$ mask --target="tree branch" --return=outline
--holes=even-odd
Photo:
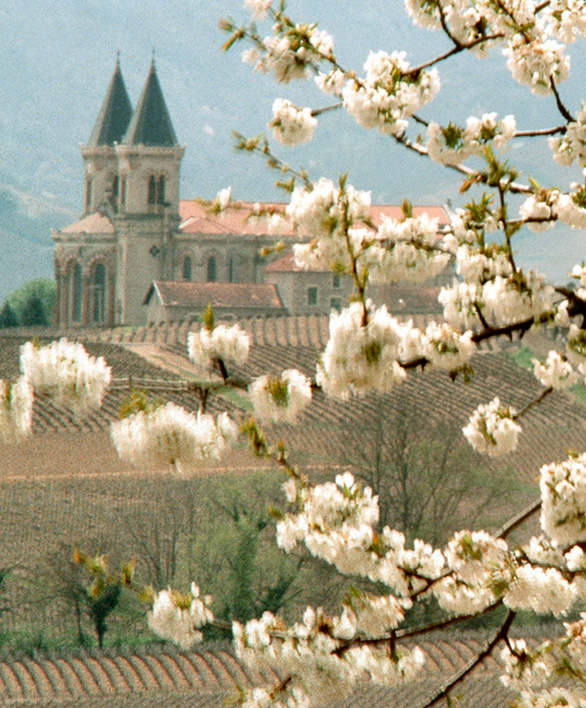
[[[483,649],[458,672],[444,684],[440,688],[434,697],[423,706],[423,708],[431,708],[436,705],[443,699],[447,698],[450,692],[470,674],[486,658],[490,655],[499,642],[507,637],[510,628],[516,616],[515,612],[509,611],[503,623],[499,629],[487,643]]]

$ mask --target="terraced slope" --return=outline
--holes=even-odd
[[[267,667],[256,671],[244,666],[227,645],[198,651],[184,652],[167,646],[137,653],[108,651],[62,654],[39,654],[32,657],[6,658],[0,661],[0,705],[33,708],[44,706],[87,708],[187,708],[219,707],[229,704],[240,688],[248,688],[274,681],[277,676]],[[434,695],[441,683],[463,667],[483,647],[484,639],[474,635],[422,641],[419,645],[425,653],[425,671],[416,681],[393,688],[376,686],[371,683],[359,682],[352,692],[329,705],[336,708],[362,707],[367,708],[417,708]],[[461,708],[501,708],[511,701],[512,695],[500,682],[501,667],[496,658],[489,657],[455,691]]]

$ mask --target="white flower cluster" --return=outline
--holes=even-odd
[[[496,600],[493,588],[493,577],[501,574],[501,569],[505,566],[508,549],[505,540],[495,538],[483,531],[472,532],[460,531],[450,540],[445,550],[446,566],[453,572],[434,586],[433,591],[440,605],[446,610],[455,614],[464,615],[482,611]]]
[[[196,584],[192,583],[190,594],[184,595],[170,589],[155,594],[152,608],[148,613],[148,626],[156,634],[164,639],[172,641],[185,650],[189,649],[203,638],[200,628],[213,621],[214,617],[210,608],[211,596],[201,597],[199,588]]]
[[[311,402],[311,384],[307,377],[296,369],[287,369],[279,376],[264,375],[255,380],[249,389],[251,398],[255,411],[261,419],[266,422],[281,423],[285,422],[294,423],[298,415]]]
[[[219,414],[217,421],[210,415],[199,414],[195,416],[176,404],[169,402],[150,411],[139,411],[111,425],[111,438],[120,458],[139,468],[148,469],[158,469],[172,465],[177,471],[182,472],[196,465],[204,459],[219,458],[223,453],[235,440],[238,433],[235,425],[226,413]]]
[[[346,82],[342,92],[344,106],[359,124],[368,129],[376,128],[384,134],[398,135],[404,132],[408,124],[408,118],[423,106],[432,100],[439,91],[440,83],[437,70],[412,72],[404,52],[394,52],[390,55],[383,51],[375,53],[371,52],[364,66],[366,79],[353,79]]]
[[[557,617],[565,615],[576,599],[576,586],[565,579],[561,572],[555,568],[543,568],[529,564],[523,564],[516,568],[502,600],[511,610],[529,609],[539,614],[553,613]]]
[[[549,138],[548,142],[553,154],[555,161],[564,166],[570,166],[575,161],[583,167],[586,167],[586,103],[582,102],[581,110],[576,114],[576,120],[568,123],[564,134],[560,137],[553,137]]]
[[[552,92],[551,83],[553,79],[558,84],[569,77],[570,60],[564,53],[565,46],[552,39],[536,38],[529,42],[524,34],[520,33],[514,36],[503,50],[503,54],[508,57],[507,64],[514,79],[521,84],[528,85],[533,93],[547,95]]]
[[[543,275],[529,269],[519,277],[519,273],[513,274],[508,277],[497,276],[485,284],[482,291],[482,300],[483,314],[491,319],[496,326],[502,326],[534,317],[536,319],[544,313],[548,312],[552,309],[554,291],[553,287],[547,284]]]
[[[273,73],[277,81],[287,83],[292,80],[309,78],[312,72],[312,68],[316,67],[322,59],[326,59],[331,56],[333,49],[333,38],[327,32],[318,30],[315,25],[303,24],[298,24],[292,27],[276,22],[274,29],[275,34],[265,37],[259,45],[244,53],[243,60],[254,65],[256,71],[267,73]],[[257,7],[261,0],[256,0]]]
[[[451,258],[450,254],[439,249],[440,241],[438,234],[438,221],[425,214],[417,217],[412,217],[401,220],[390,218],[383,219],[374,240],[371,238],[361,258],[361,264],[367,268],[372,282],[393,282],[404,281],[423,282],[437,276],[445,270]]]
[[[46,346],[38,347],[32,342],[28,342],[21,347],[20,364],[22,373],[37,394],[46,394],[77,411],[100,407],[111,380],[111,370],[102,357],[97,358],[89,356],[81,343],[75,343],[63,338]]]
[[[480,405],[472,415],[468,424],[463,429],[464,435],[473,448],[479,452],[494,456],[506,454],[515,450],[517,446],[518,436],[522,429],[520,425],[513,420],[515,409],[502,406],[497,396],[489,403]]]
[[[504,665],[505,673],[500,680],[508,687],[514,690],[536,689],[547,683],[554,668],[553,657],[549,653],[532,651],[525,640],[509,638],[508,643],[501,652],[501,658]]]
[[[377,552],[372,551],[375,538],[373,526],[378,519],[378,502],[370,488],[361,489],[350,473],[337,476],[335,484],[328,483],[308,488],[289,480],[285,486],[289,501],[298,503],[301,509],[299,513],[286,515],[277,525],[277,543],[288,552],[301,540],[312,554],[334,565],[340,572],[350,575],[361,575],[374,581],[383,583],[404,597],[425,585],[423,578],[437,579],[445,566],[442,552],[419,540],[414,541],[413,549],[406,548],[404,534],[386,527],[377,538]]]
[[[202,327],[199,332],[190,332],[187,344],[189,357],[199,368],[210,371],[217,361],[221,359],[224,363],[232,362],[239,366],[245,363],[248,357],[250,342],[249,335],[236,324],[232,326],[216,325],[211,331],[206,327]]]
[[[447,323],[440,323],[433,322],[426,328],[424,352],[426,357],[433,366],[449,371],[455,371],[462,368],[467,364],[475,349],[471,331],[461,332]]]
[[[525,200],[520,208],[520,215],[527,223],[527,227],[534,232],[539,232],[544,231],[550,228],[554,225],[557,218],[556,204],[559,193],[548,190],[541,190],[537,193],[532,195]]]
[[[251,13],[254,18],[261,21],[265,19],[272,4],[272,0],[245,0],[244,7],[248,9]]]
[[[545,8],[544,7],[548,25],[548,31],[562,42],[569,44],[586,35],[586,15],[584,12],[584,4],[582,0],[551,0]]]
[[[441,3],[441,15],[438,3],[425,0],[404,0],[407,9],[415,23],[434,29],[448,27],[452,38],[464,45],[476,44],[470,50],[483,57],[496,42],[504,44],[502,51],[508,59],[508,65],[514,79],[529,86],[535,94],[551,94],[551,78],[558,83],[567,78],[569,71],[569,60],[564,54],[565,47],[553,38],[569,43],[585,33],[586,27],[583,9],[580,0],[556,0],[540,7],[531,0],[501,0],[497,3],[490,0],[478,0],[472,4],[467,0],[453,0]]]
[[[457,165],[472,156],[481,156],[485,147],[489,145],[499,149],[512,139],[516,130],[516,122],[514,116],[509,115],[500,121],[496,121],[496,113],[485,113],[481,118],[469,117],[465,129],[450,124],[447,128],[443,128],[435,122],[430,122],[427,131],[427,148],[429,156],[433,161],[447,165]]]
[[[542,501],[541,512],[541,525],[545,533],[556,542],[565,547],[586,541],[586,454],[574,457],[570,457],[564,462],[545,465],[540,469],[540,488]]]
[[[315,78],[315,83],[322,92],[328,95],[333,95],[340,96],[346,81],[346,74],[341,70],[336,68],[327,74],[319,72]]]
[[[374,310],[371,304],[366,304],[367,320],[365,324],[365,309],[361,303],[357,302],[339,312],[331,312],[329,325],[330,337],[326,348],[317,367],[316,381],[329,395],[347,399],[351,393],[362,394],[372,389],[387,391],[405,379],[406,373],[399,363],[402,352],[401,345],[405,326],[389,315],[386,305]]]
[[[567,360],[565,356],[554,350],[550,350],[547,357],[546,361],[543,363],[536,359],[531,360],[534,366],[534,375],[544,386],[556,389],[563,389],[573,386],[578,380],[578,374],[573,370],[572,366]]]
[[[302,694],[305,704],[320,704],[338,700],[351,689],[355,681],[366,673],[372,680],[388,685],[395,685],[401,682],[412,680],[423,666],[424,656],[418,647],[408,649],[398,645],[392,656],[388,651],[366,644],[352,646],[339,654],[335,651],[341,646],[339,637],[340,628],[347,637],[353,631],[352,612],[340,618],[329,618],[321,609],[315,610],[308,607],[303,616],[303,620],[288,629],[271,613],[266,612],[260,620],[249,621],[245,626],[234,622],[233,629],[237,654],[244,661],[257,665],[257,656],[263,659],[276,669],[284,670],[291,678],[289,683]],[[251,697],[245,705],[266,708],[270,705],[275,705],[275,697],[264,688],[264,694]],[[394,602],[386,603],[382,601],[381,607],[384,617]],[[379,628],[384,626],[384,622],[374,620]],[[390,611],[389,620],[393,622],[394,612]],[[299,705],[298,701],[303,699],[297,696],[295,705]],[[265,703],[268,696],[272,699],[269,704]],[[291,705],[288,701],[276,705]]]
[[[34,393],[26,377],[22,376],[12,384],[8,381],[0,380],[0,440],[7,442],[12,442],[30,433],[32,427],[33,405]]]
[[[228,207],[230,205],[232,192],[232,187],[231,186],[219,190],[213,202],[213,207],[220,213],[224,212]]]
[[[362,221],[368,217],[371,204],[371,193],[359,191],[350,185],[341,190],[330,180],[322,177],[318,182],[314,183],[311,188],[303,187],[296,187],[292,194],[290,201],[286,209],[286,214],[298,228],[306,232],[313,237],[327,239],[336,234],[344,225],[351,226]]]
[[[310,141],[313,137],[313,134],[318,122],[317,119],[312,116],[311,109],[307,107],[301,108],[297,107],[290,101],[285,99],[277,98],[273,104],[273,117],[268,124],[276,140],[285,145],[292,146]]]

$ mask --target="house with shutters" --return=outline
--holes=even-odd
[[[185,152],[176,135],[153,60],[141,94],[134,109],[129,97],[118,60],[96,121],[87,143],[80,147],[84,168],[84,206],[80,220],[53,233],[58,325],[64,328],[100,326],[139,325],[199,314],[202,298],[210,297],[226,316],[239,316],[242,311],[260,316],[282,312],[292,314],[324,314],[346,302],[350,284],[329,273],[304,273],[295,267],[290,256],[263,258],[260,250],[280,240],[289,245],[309,236],[292,232],[271,235],[268,218],[257,216],[267,207],[282,209],[284,205],[239,202],[220,214],[213,214],[196,200],[180,200],[179,188],[181,164]],[[400,206],[372,206],[371,220],[375,225],[387,216],[399,216]],[[447,214],[442,207],[415,207],[439,218],[440,225],[448,222]],[[170,283],[217,284],[212,287],[174,287]]]

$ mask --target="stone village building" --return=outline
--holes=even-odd
[[[256,205],[242,202],[217,216],[196,201],[179,199],[180,169],[185,147],[178,142],[153,62],[137,105],[133,111],[118,61],[88,143],[81,146],[85,182],[83,215],[77,222],[53,233],[57,298],[57,325],[64,327],[135,325],[198,316],[210,300],[226,316],[248,316],[276,314],[323,314],[342,305],[351,290],[348,280],[325,272],[300,272],[289,253],[272,260],[261,257],[260,250],[280,239],[290,244],[300,238],[291,232],[277,237],[268,233],[267,219],[250,218]],[[387,216],[399,217],[399,206],[373,206],[371,218],[375,224]],[[448,223],[445,210],[440,207],[415,207],[415,213],[425,212],[439,218],[440,224]],[[404,295],[420,300],[424,290],[410,291]],[[394,294],[400,310],[407,301]]]

